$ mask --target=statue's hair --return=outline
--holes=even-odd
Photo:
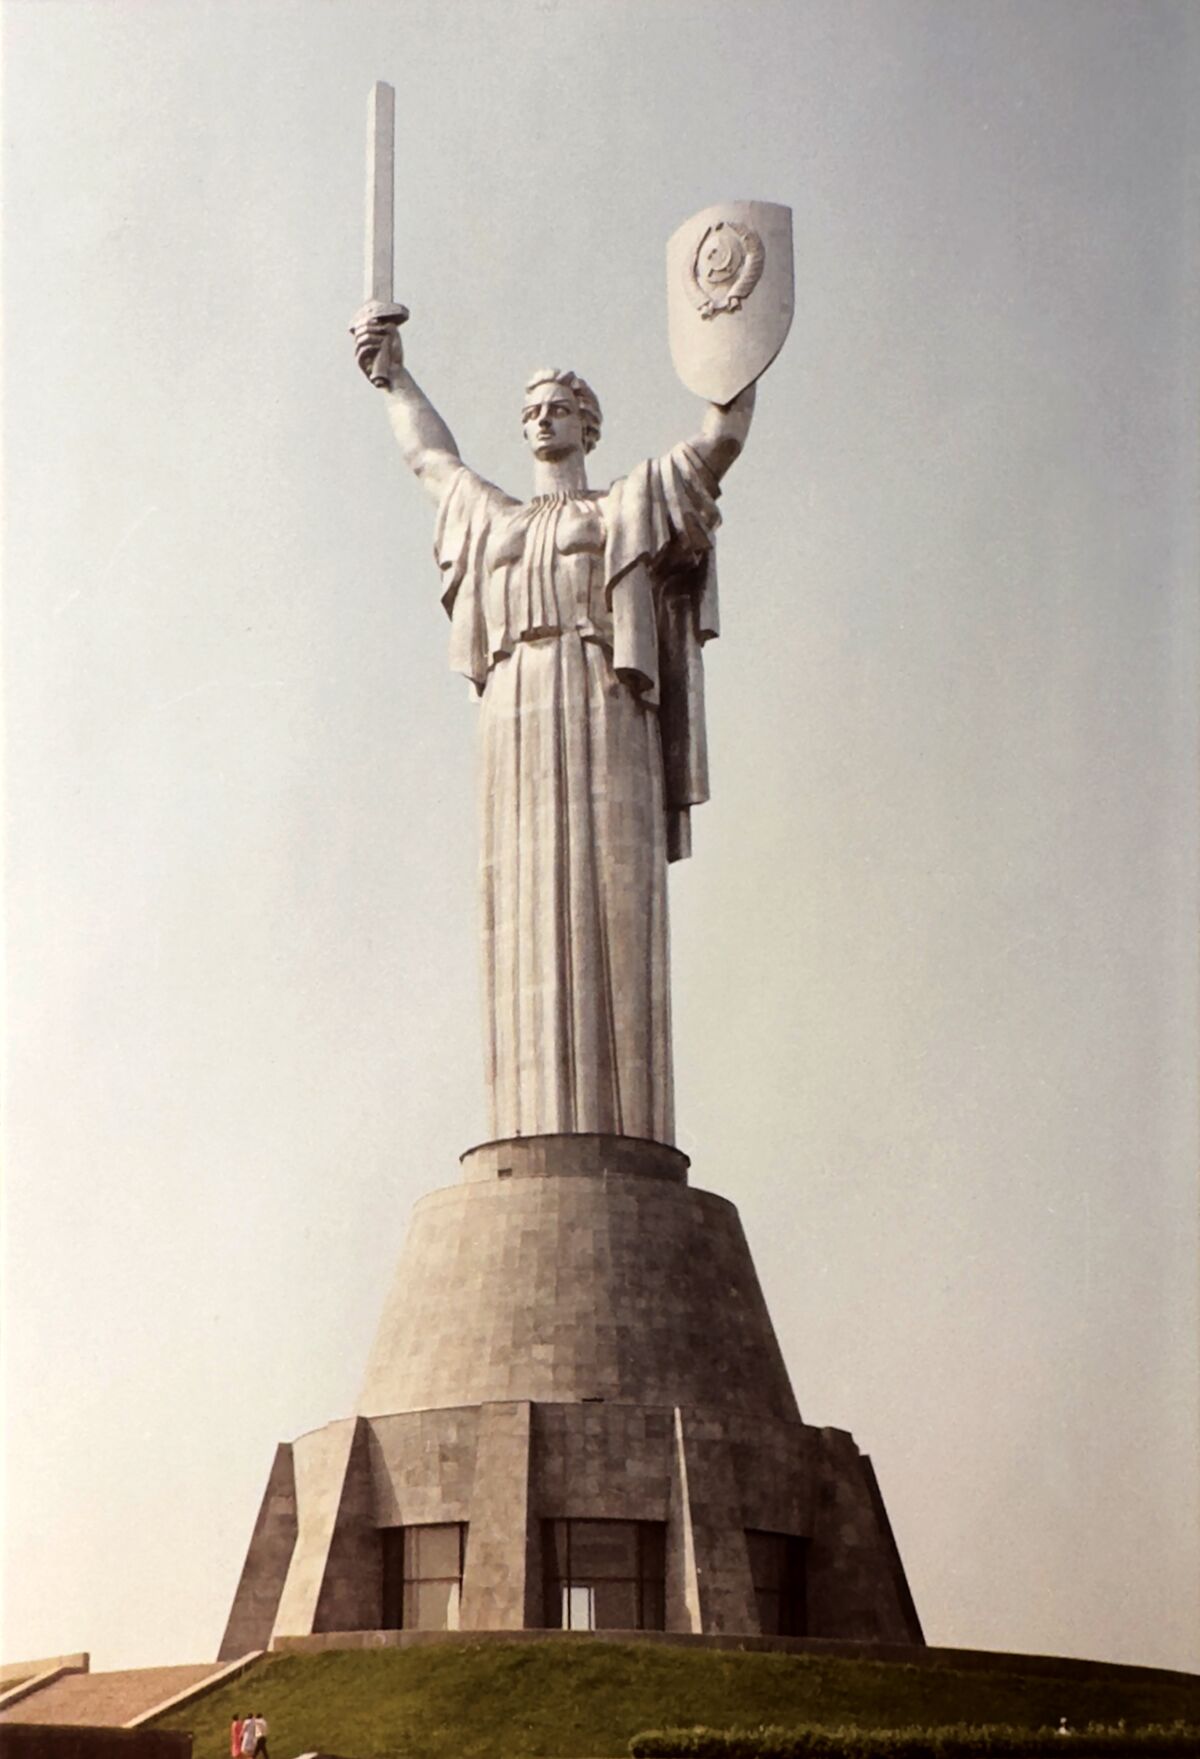
[[[550,368],[536,370],[528,379],[524,388],[526,395],[539,385],[550,383],[561,385],[573,393],[583,421],[583,447],[586,454],[595,448],[601,436],[602,415],[598,398],[586,381],[569,369]]]

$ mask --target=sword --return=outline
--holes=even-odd
[[[393,302],[394,228],[395,91],[391,85],[378,80],[368,97],[365,280],[366,315],[374,322],[398,327],[410,317],[407,307]],[[390,387],[390,330],[380,347],[370,374],[372,385],[381,388]]]

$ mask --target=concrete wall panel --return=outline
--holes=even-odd
[[[228,1621],[218,1653],[218,1660],[233,1660],[254,1650],[266,1648],[274,1627],[297,1536],[296,1488],[291,1444],[281,1443],[277,1449]]]
[[[542,1623],[539,1524],[531,1504],[531,1408],[526,1402],[487,1404],[481,1409],[463,1585],[461,1622],[464,1629],[528,1628]]]
[[[624,1171],[501,1176],[434,1191],[418,1203],[369,1363],[359,1410],[367,1416],[494,1401],[571,1402],[593,1399],[641,1405],[740,1411],[798,1422],[800,1417],[736,1211],[728,1201],[661,1176]],[[563,1156],[569,1161],[572,1138],[549,1138]],[[603,1138],[582,1138],[591,1155]]]
[[[300,1438],[292,1450],[292,1484],[277,1459],[225,1639],[256,1647],[273,1600],[275,1636],[372,1629],[383,1618],[380,1528],[446,1522],[469,1525],[460,1622],[471,1630],[536,1628],[543,1620],[540,1550],[543,1522],[555,1518],[661,1521],[667,1526],[667,1626],[673,1632],[755,1635],[759,1625],[744,1531],[749,1528],[809,1538],[811,1634],[897,1643],[920,1641],[920,1629],[873,1473],[847,1434],[802,1424],[734,1206],[686,1184],[687,1158],[660,1145],[594,1136],[490,1144],[464,1157],[464,1181],[418,1203],[369,1364],[358,1417]],[[279,1587],[293,1520],[296,1544]]]

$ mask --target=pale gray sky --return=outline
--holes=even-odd
[[[275,1443],[350,1411],[410,1207],[482,1133],[473,915],[472,706],[448,671],[427,504],[406,478],[344,333],[360,294],[365,93],[379,76],[398,88],[398,295],[411,306],[408,357],[477,468],[517,492],[528,479],[517,422],[523,374],[548,360],[585,372],[606,406],[597,481],[686,435],[698,413],[667,355],[662,246],[681,219],[724,195],[789,202],[796,216],[797,318],[724,501],[722,640],[709,653],[713,802],[696,815],[696,858],[671,874],[679,1120],[696,1181],[739,1204],[805,1418],[850,1428],[874,1460],[930,1640],[1200,1666],[1197,1303],[1197,148],[1200,16],[1192,5],[1098,0],[496,0],[496,4],[11,0],[4,6],[6,765],[5,1659],[89,1647],[98,1666],[203,1658],[215,1652]]]

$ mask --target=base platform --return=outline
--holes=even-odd
[[[687,1184],[688,1159],[672,1148],[621,1137],[561,1136],[488,1144],[463,1156],[463,1181],[417,1203],[355,1414],[278,1448],[220,1652],[222,1658],[308,1634],[449,1628],[477,1632],[572,1628],[745,1636],[808,1636],[919,1645],[923,1636],[871,1464],[845,1431],[803,1424],[734,1206]]]

